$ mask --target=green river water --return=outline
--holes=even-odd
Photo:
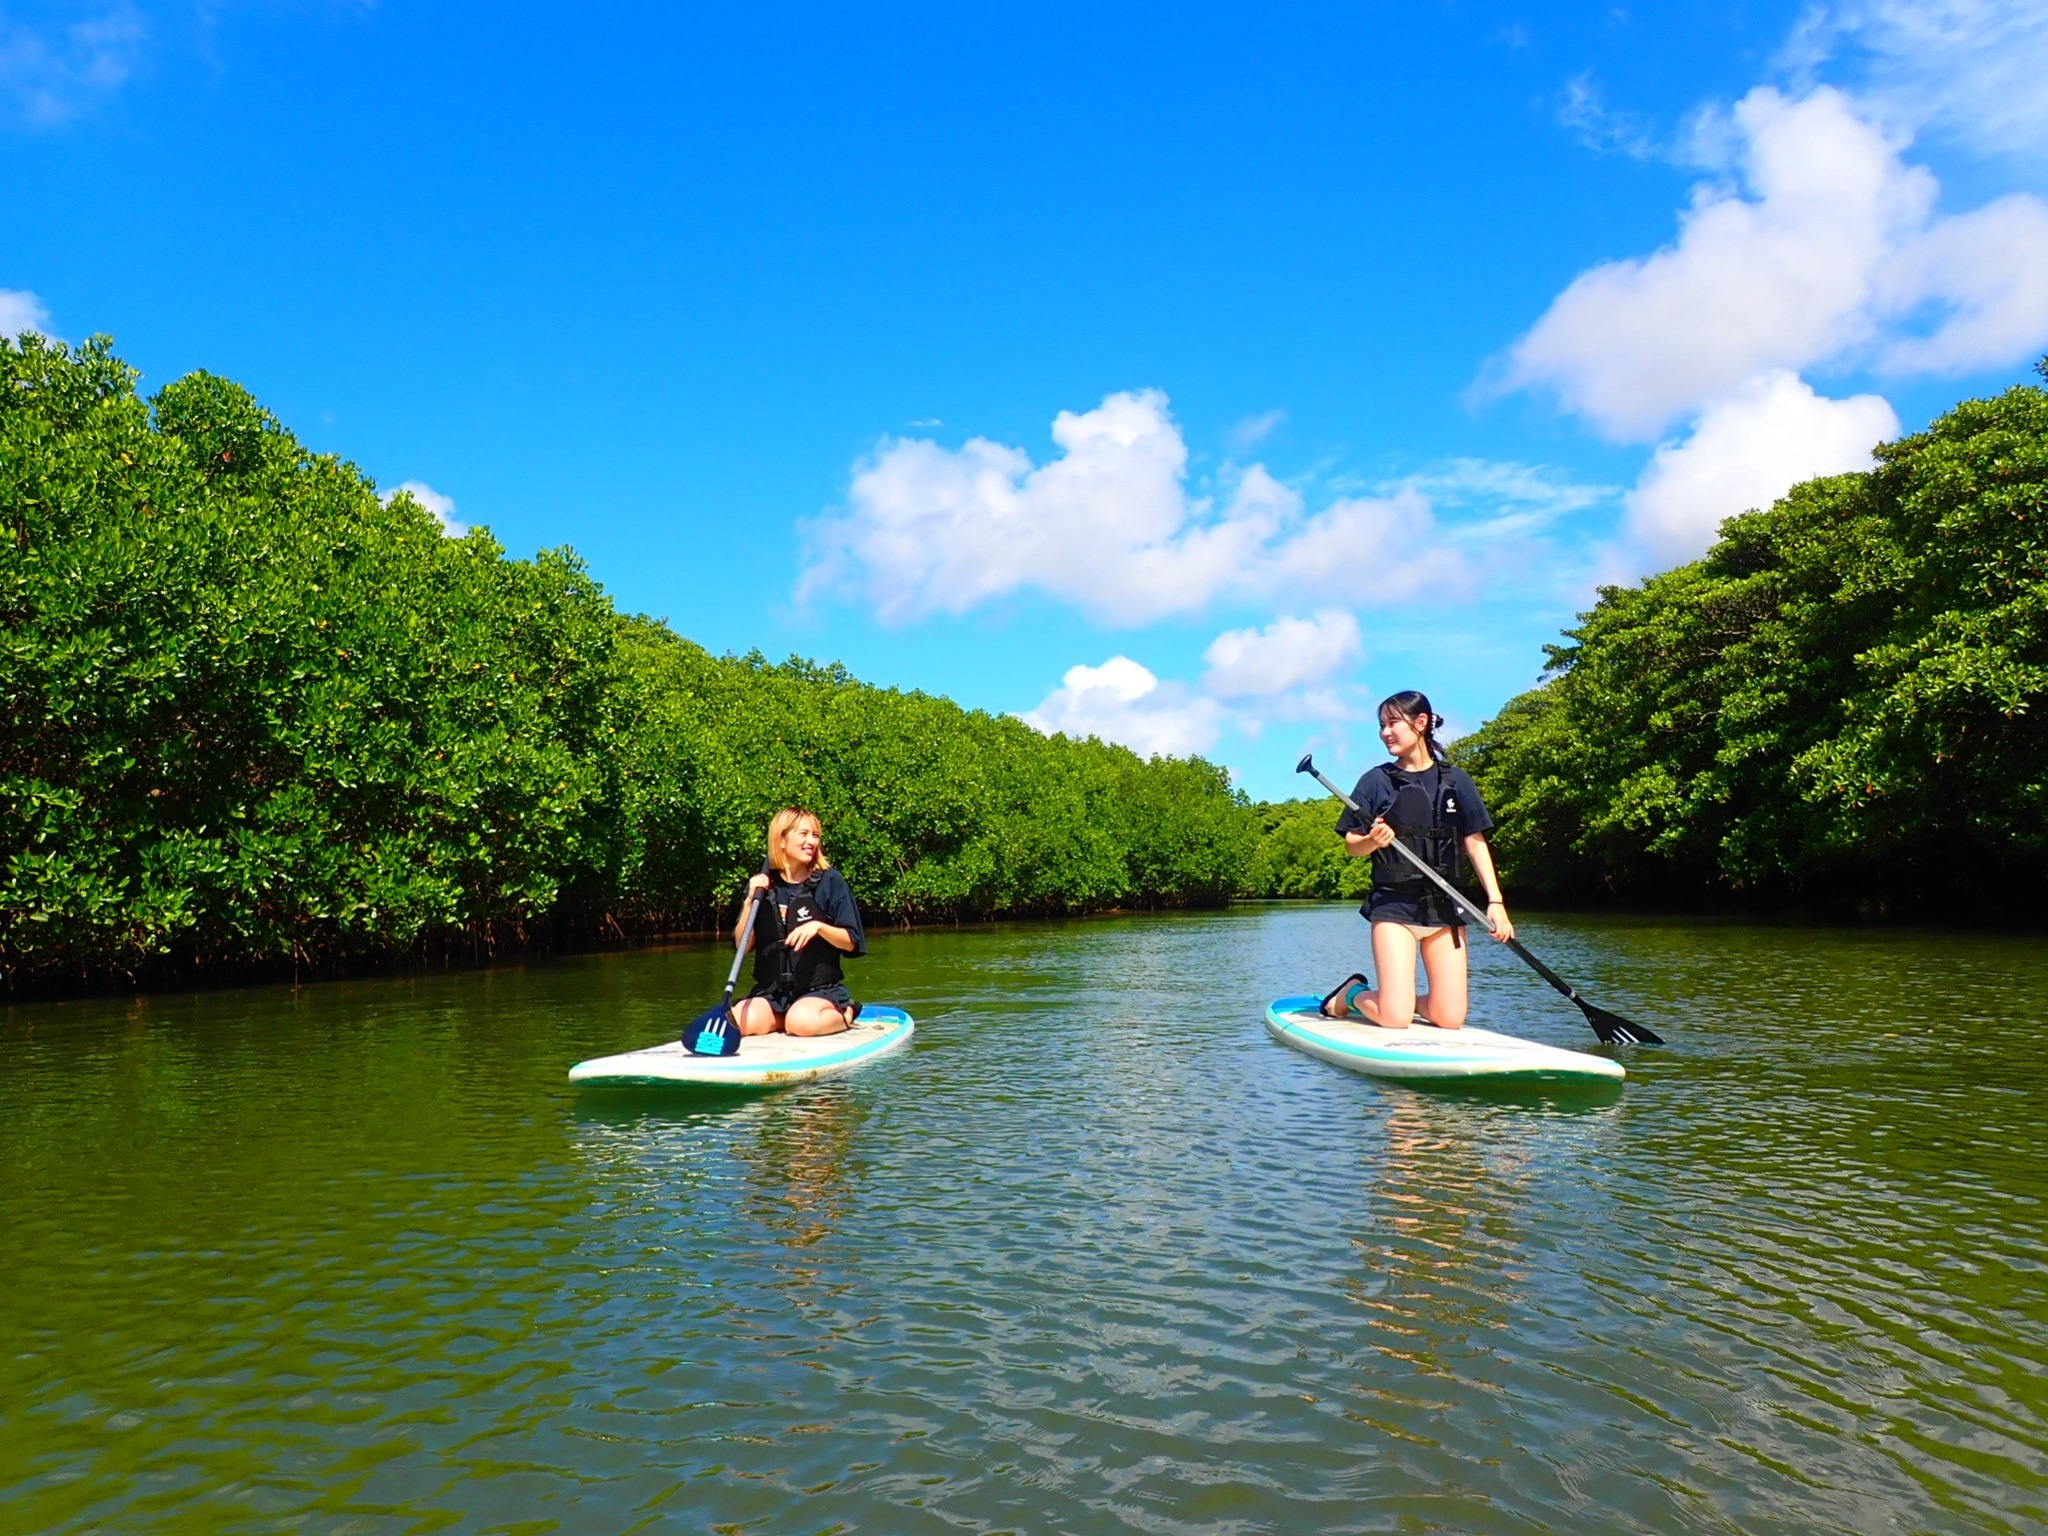
[[[1327,986],[1361,960],[1364,926],[1347,906],[1306,906],[878,935],[856,989],[918,1016],[914,1049],[834,1081],[738,1100],[579,1097],[563,1079],[574,1060],[654,1042],[717,995],[724,959],[709,943],[450,976],[13,1007],[0,1029],[0,1532],[422,1532],[2036,1532],[2048,1527],[2048,1187],[2047,944],[2020,938],[1649,919],[1530,918],[1523,937],[1593,998],[1664,1032],[1670,1046],[1633,1052],[1626,1085],[1561,1097],[1425,1091],[1356,1077],[1271,1043],[1260,1021],[1268,997]],[[1592,1049],[1580,1017],[1506,955],[1481,945],[1473,1022]]]

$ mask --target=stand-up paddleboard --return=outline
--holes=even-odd
[[[1362,1074],[1393,1079],[1509,1079],[1523,1081],[1583,1081],[1624,1078],[1625,1070],[1619,1061],[1470,1027],[1450,1031],[1417,1024],[1403,1030],[1386,1030],[1366,1023],[1324,1018],[1318,996],[1289,996],[1274,1001],[1266,1011],[1267,1029],[1279,1041],[1330,1063]]]
[[[579,1063],[569,1071],[569,1082],[586,1087],[617,1088],[671,1086],[747,1089],[779,1088],[843,1072],[899,1050],[910,1042],[915,1023],[904,1009],[867,1004],[852,1028],[823,1037],[793,1037],[781,1032],[744,1038],[736,1055],[723,1057],[696,1055],[677,1042]]]

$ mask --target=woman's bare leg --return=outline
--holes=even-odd
[[[1371,927],[1375,975],[1380,987],[1375,991],[1360,991],[1354,1001],[1353,1007],[1367,1021],[1388,1029],[1407,1029],[1415,1005],[1416,939],[1400,923],[1378,922]]]
[[[1468,1005],[1468,986],[1467,955],[1458,929],[1440,928],[1421,939],[1419,945],[1430,988],[1419,1004],[1419,1012],[1427,1022],[1443,1029],[1461,1028],[1466,1020]]]
[[[743,1037],[775,1032],[783,1027],[766,997],[746,997],[732,1004],[732,1013]]]
[[[784,1027],[792,1037],[813,1037],[829,1035],[843,1031],[850,1026],[846,1012],[824,997],[808,996],[797,999],[791,1005],[784,1019]]]

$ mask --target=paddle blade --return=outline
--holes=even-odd
[[[706,1056],[728,1057],[738,1053],[741,1040],[740,1030],[726,1003],[722,1002],[692,1020],[682,1031],[681,1042],[691,1053]]]
[[[1611,1044],[1640,1044],[1659,1045],[1665,1043],[1662,1038],[1649,1029],[1583,1000],[1574,999],[1601,1042]]]

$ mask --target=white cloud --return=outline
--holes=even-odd
[[[28,123],[48,126],[73,117],[126,82],[138,62],[147,29],[141,12],[127,0],[118,0],[96,16],[59,26],[39,26],[12,21],[0,12],[0,104]]]
[[[1359,622],[1351,612],[1333,609],[1305,618],[1282,616],[1264,629],[1229,630],[1215,637],[1205,652],[1204,693],[1225,700],[1266,699],[1323,683],[1364,654]]]
[[[1608,109],[1590,70],[1568,79],[1557,113],[1558,121],[1573,131],[1583,145],[1596,151],[1622,154],[1635,159],[1650,159],[1660,151],[1649,125],[1633,114]]]
[[[1162,392],[1111,393],[1094,411],[1059,413],[1051,433],[1062,455],[1036,466],[1025,451],[976,437],[955,451],[922,439],[890,439],[855,472],[846,509],[811,524],[813,560],[798,583],[799,597],[845,586],[864,589],[883,623],[901,623],[936,613],[955,614],[1028,589],[1074,605],[1105,624],[1134,626],[1201,609],[1222,596],[1337,596],[1363,603],[1399,603],[1428,588],[1436,595],[1463,593],[1471,579],[1462,551],[1439,536],[1426,498],[1409,488],[1385,498],[1344,498],[1310,515],[1300,494],[1255,464],[1237,476],[1221,499],[1191,494],[1186,479],[1188,451]]]
[[[1406,490],[1425,498],[1433,509],[1469,510],[1477,514],[1476,520],[1462,524],[1458,531],[1462,540],[1506,541],[1510,536],[1536,533],[1573,514],[1619,500],[1621,492],[1617,486],[1573,480],[1545,466],[1506,461],[1457,458],[1379,489],[1383,496]]]
[[[1022,718],[1041,732],[1080,738],[1094,736],[1124,745],[1144,756],[1187,756],[1207,752],[1218,741],[1227,718],[1223,707],[1213,700],[1195,695],[1182,683],[1162,683],[1147,667],[1119,654],[1097,667],[1078,665],[1066,670],[1060,687]]]
[[[1787,49],[1787,62],[1806,75],[1829,61],[1854,74],[1873,109],[1892,119],[1943,133],[1978,150],[2032,157],[2048,149],[2048,12],[2040,0],[1851,0],[1811,10]]]
[[[1364,656],[1358,619],[1347,611],[1331,608],[1307,618],[1282,616],[1266,627],[1225,631],[1205,651],[1206,668],[1198,690],[1178,680],[1162,681],[1145,666],[1123,655],[1113,656],[1099,666],[1076,665],[1065,672],[1060,686],[1021,718],[1041,731],[1120,742],[1145,755],[1207,754],[1227,729],[1252,739],[1276,721],[1340,722],[1359,718],[1363,710],[1352,688],[1340,685],[1337,676]]]
[[[12,339],[25,332],[47,335],[51,322],[50,314],[33,292],[0,289],[0,336]]]
[[[1339,499],[1264,552],[1240,584],[1247,592],[1340,597],[1375,606],[1402,605],[1426,594],[1439,601],[1469,597],[1477,578],[1460,547],[1440,534],[1427,497],[1408,487],[1391,496]]]
[[[1234,452],[1247,452],[1264,441],[1285,421],[1287,413],[1279,408],[1241,418],[1228,430],[1227,439]]]
[[[395,490],[383,494],[382,499],[387,503],[400,494],[407,495],[433,516],[440,525],[444,537],[460,538],[468,532],[468,525],[455,519],[456,505],[454,499],[436,491],[424,482],[409,480],[401,483]]]
[[[1893,335],[1882,344],[1875,362],[1887,373],[1953,375],[2006,363],[2048,342],[2048,205],[2031,196],[2013,194],[1977,210],[1941,221],[1901,251],[1880,276],[1880,295],[1895,313],[1929,300],[1946,309],[1946,317],[1930,333]]]
[[[1770,371],[1866,359],[1896,371],[1954,371],[2018,360],[2048,339],[2048,205],[2019,194],[1957,218],[1932,217],[1938,187],[1930,172],[1901,160],[1902,145],[1840,92],[1824,86],[1797,100],[1760,86],[1735,106],[1724,124],[1735,146],[1735,184],[1708,182],[1697,187],[1675,243],[1647,257],[1606,263],[1579,275],[1510,351],[1501,381],[1504,388],[1546,388],[1612,438],[1644,441]]]
[[[1666,564],[1697,557],[1713,542],[1724,519],[1751,509],[1767,507],[1800,480],[1870,467],[1872,446],[1898,433],[1899,423],[1887,401],[1869,393],[1844,400],[1824,399],[1791,372],[1771,371],[1701,414],[1685,441],[1661,444],[1627,501],[1626,530],[1643,552]]]

